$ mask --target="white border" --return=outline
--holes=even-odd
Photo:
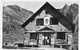
[[[2,0],[0,0],[0,49],[2,50],[2,11],[3,13],[2,7],[3,3]]]
[[[47,1],[53,1],[62,2],[66,1],[64,2],[76,2],[80,0],[2,0],[5,1],[42,1],[40,2]]]

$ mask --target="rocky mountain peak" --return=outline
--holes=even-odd
[[[69,7],[66,3],[65,6],[64,5],[63,9],[69,9]]]
[[[69,21],[73,22],[73,21],[78,14],[78,6],[79,8],[78,4],[74,3],[75,4],[71,4],[69,7],[66,3],[62,9],[60,9],[60,11]]]

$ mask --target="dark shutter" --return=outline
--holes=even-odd
[[[37,34],[35,33],[31,33],[30,35],[30,39],[35,39],[36,41],[37,37]]]
[[[58,25],[58,18],[50,18],[50,25]]]
[[[44,21],[42,17],[41,19],[37,19],[36,22],[36,24],[37,26],[44,25]]]
[[[58,32],[57,35],[57,39],[65,39],[65,33],[63,32]]]

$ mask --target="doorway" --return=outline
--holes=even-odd
[[[50,45],[50,33],[45,33],[43,34],[44,38],[43,41],[43,45]]]

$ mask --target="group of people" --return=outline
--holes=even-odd
[[[43,41],[44,46],[45,45],[49,44],[49,36],[44,36],[42,37]]]

